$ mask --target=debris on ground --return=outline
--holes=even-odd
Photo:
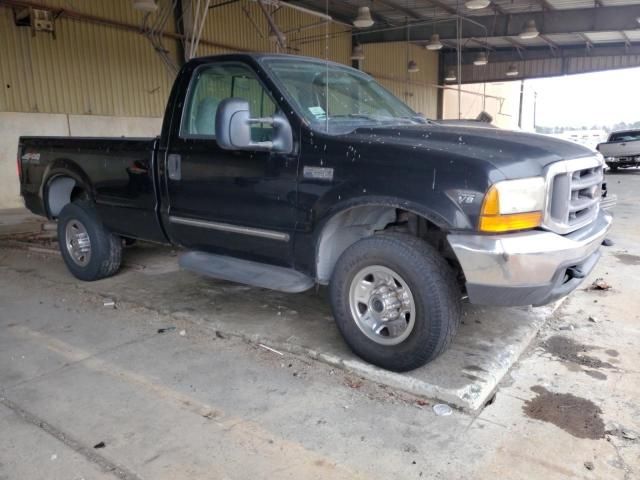
[[[584,462],[584,465],[587,470],[594,470],[595,467],[594,466],[593,462],[587,461],[588,462]]]
[[[567,331],[565,330],[573,331],[575,328],[576,327],[572,324],[563,324],[565,325],[560,325],[558,328],[558,330]]]
[[[363,384],[362,380],[350,378],[351,377],[345,377],[345,384],[349,387],[353,389],[357,389],[361,388]]]
[[[103,441],[100,442],[93,446],[94,449],[101,449],[106,447],[106,443]]]
[[[588,290],[608,290],[612,288],[611,285],[602,278],[597,278],[591,285]]]
[[[184,337],[185,335],[186,337],[186,330],[182,329],[184,330],[180,330],[179,335]]]
[[[164,333],[177,330],[175,326],[171,326],[169,327],[159,328],[156,332],[160,334]]]
[[[212,410],[209,410],[202,413],[202,417],[209,419],[212,419],[216,417],[217,415],[217,413],[216,412]]]
[[[270,347],[260,343],[261,344],[258,344],[260,347],[267,350],[282,356],[284,355],[283,353]]]
[[[216,330],[215,334],[217,338],[221,339],[225,339],[226,338],[220,331]]]
[[[448,416],[452,414],[452,409],[449,405],[443,404],[437,404],[433,406],[433,408],[434,413],[438,416]]]
[[[614,243],[611,239],[607,238],[606,238],[604,240],[603,238],[602,244],[603,246],[607,246],[607,247],[615,245],[614,244]]]
[[[50,458],[51,461],[55,461],[58,457],[57,458],[57,454],[52,454]]]
[[[589,322],[596,323],[598,322],[597,318],[593,316],[589,316],[588,319]]]
[[[103,306],[109,308],[116,308],[116,304],[114,300],[110,299],[107,299],[103,301]]]

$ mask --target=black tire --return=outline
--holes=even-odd
[[[87,200],[81,200],[66,205],[59,215],[57,228],[59,247],[65,263],[70,272],[78,279],[86,281],[93,281],[108,277],[116,273],[120,267],[122,254],[122,243],[120,238],[109,231],[101,222],[92,202]],[[76,225],[78,221],[86,231],[90,242],[90,255],[85,265],[81,265],[75,260],[67,247],[66,238],[66,228],[71,223]]]
[[[335,266],[330,285],[331,304],[336,323],[346,342],[355,353],[368,362],[392,371],[408,371],[419,367],[434,359],[448,348],[459,326],[461,314],[461,295],[453,270],[436,250],[421,239],[409,235],[396,233],[377,235],[358,241],[343,253]],[[410,289],[414,299],[415,309],[415,322],[409,335],[397,345],[381,345],[364,334],[351,312],[349,296],[352,283],[363,269],[374,266],[382,266],[398,273]]]
[[[619,167],[618,165],[609,165],[609,167],[611,171],[611,172],[615,172],[618,171]]]

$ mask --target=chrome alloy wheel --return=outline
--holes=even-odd
[[[89,236],[85,226],[78,219],[73,219],[68,222],[65,229],[65,242],[67,251],[74,262],[79,266],[83,267],[87,265],[91,258],[91,244]]]
[[[352,316],[360,330],[369,338],[380,345],[397,345],[403,341],[409,336],[415,325],[416,310],[413,295],[407,284],[401,276],[392,270],[383,266],[376,265],[366,267],[357,273],[351,283],[349,295],[349,303]]]

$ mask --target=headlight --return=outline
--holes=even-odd
[[[483,199],[479,224],[479,230],[492,233],[528,229],[538,227],[542,221],[546,190],[544,177],[533,177],[524,179],[502,181],[493,184]]]

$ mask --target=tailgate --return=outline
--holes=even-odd
[[[609,142],[600,144],[598,149],[604,157],[631,157],[640,155],[640,141],[631,141],[627,142],[621,141],[623,142]]]

